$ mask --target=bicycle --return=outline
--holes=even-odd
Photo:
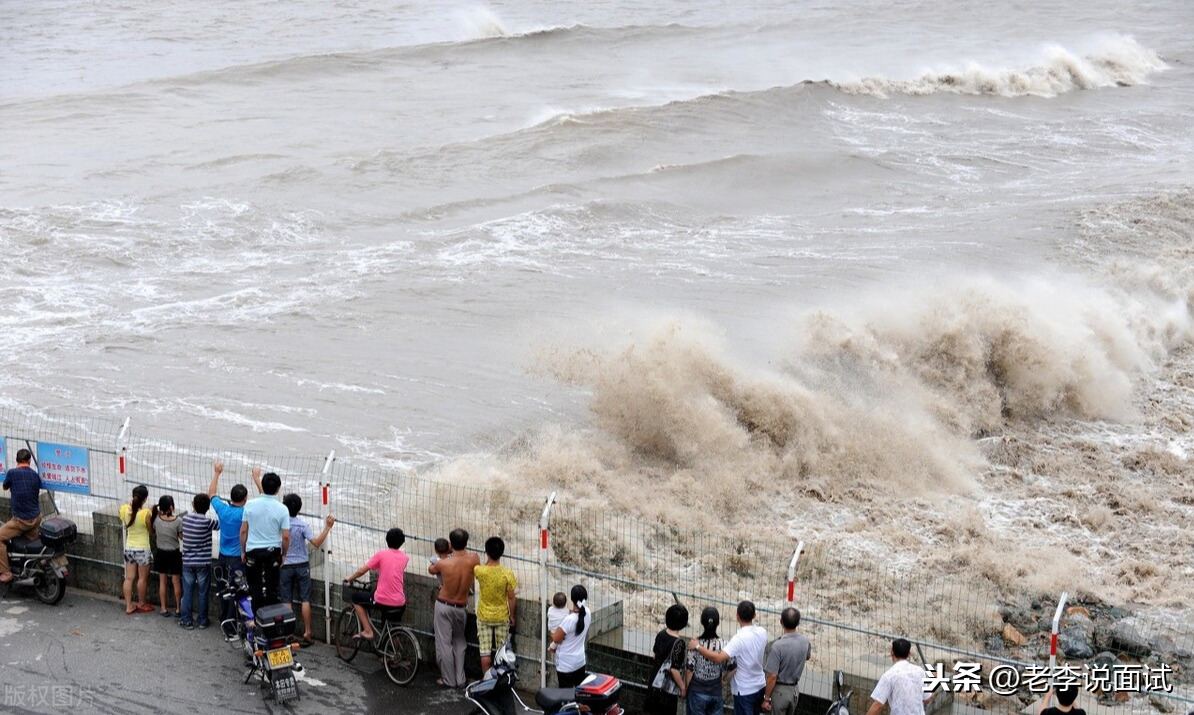
[[[336,654],[345,662],[351,662],[362,647],[367,647],[382,658],[387,675],[395,684],[406,685],[413,681],[419,667],[420,653],[417,639],[409,628],[399,625],[406,606],[392,607],[375,604],[367,609],[374,636],[372,640],[354,638],[362,630],[360,620],[353,606],[349,605],[342,609],[338,617],[335,638]],[[353,592],[371,592],[370,584],[358,580],[343,583],[343,600],[351,605]]]

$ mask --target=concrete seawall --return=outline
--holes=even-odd
[[[119,505],[115,503],[95,511],[88,517],[70,516],[73,520],[88,519],[90,523],[79,523],[79,540],[68,548],[70,567],[67,600],[71,588],[119,598],[123,580],[123,527],[117,515]],[[587,651],[590,670],[615,674],[624,681],[623,702],[631,714],[639,712],[645,684],[653,675],[650,655],[629,650],[626,643],[644,641],[643,634],[629,634],[624,628],[622,602],[601,603],[595,608]],[[434,644],[432,634],[432,617],[436,582],[432,576],[408,571],[405,582],[408,605],[404,623],[418,634],[425,667],[434,670]],[[524,686],[533,691],[539,681],[540,622],[538,601],[519,599],[520,624],[514,645],[520,656],[520,673]],[[804,715],[823,714],[832,698],[832,676],[809,668],[801,682],[800,712]],[[326,642],[323,580],[313,582],[313,630],[316,639]],[[855,690],[850,710],[864,713],[874,680],[846,674],[847,688]],[[334,631],[337,614],[345,606],[339,582],[330,587],[331,626]],[[475,645],[469,647],[466,668],[471,679],[480,676],[479,653]],[[929,715],[950,709],[950,698],[938,698],[931,707]],[[155,572],[149,580],[148,600],[158,604],[157,580]],[[471,608],[467,629],[469,643],[476,643],[476,622]],[[7,520],[11,512],[8,497],[0,497],[0,519]],[[43,513],[56,513],[51,495],[42,493]],[[218,602],[213,598],[210,603],[212,624],[218,622]],[[113,621],[119,618],[117,608],[113,613]]]

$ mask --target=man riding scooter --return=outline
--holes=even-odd
[[[3,484],[3,490],[11,492],[12,518],[0,528],[0,583],[10,583],[14,578],[11,572],[6,544],[9,540],[19,537],[36,540],[41,519],[39,496],[42,486],[39,474],[31,468],[32,455],[29,449],[22,449],[17,452],[17,466],[7,471]]]

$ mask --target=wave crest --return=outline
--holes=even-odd
[[[973,62],[960,71],[929,72],[916,79],[906,80],[871,77],[845,82],[829,81],[829,86],[846,93],[886,97],[894,94],[921,95],[944,93],[971,95],[992,95],[1009,97],[1030,96],[1052,97],[1072,91],[1136,85],[1168,67],[1156,53],[1140,45],[1133,37],[1120,37],[1087,54],[1077,55],[1060,46],[1046,48],[1038,64],[1023,68],[988,68]]]

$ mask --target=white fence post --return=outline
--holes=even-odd
[[[549,521],[551,509],[556,500],[557,492],[553,491],[549,496],[542,511],[539,523],[540,537],[539,562],[540,570],[540,593],[541,645],[539,657],[540,663],[540,688],[546,687],[547,652],[549,634],[547,632],[548,623],[547,618],[548,584],[547,556],[549,545]]]
[[[119,498],[121,493],[126,474],[127,464],[127,457],[128,439],[131,423],[131,417],[126,417],[121,428],[116,440],[117,444],[118,470],[119,478],[121,485],[117,487],[113,495],[114,497]]]
[[[1050,674],[1054,671],[1056,667],[1060,620],[1066,603],[1068,599],[1068,592],[1063,592],[1056,609],[1052,622],[1051,633],[1050,656]]]
[[[798,562],[804,548],[804,541],[799,541],[791,559],[788,569],[787,578],[787,602],[790,607],[794,602],[795,580],[795,574]]]
[[[331,548],[330,544],[332,536],[330,531],[321,546],[323,554],[321,566],[321,575],[324,585],[324,603],[325,637],[328,644],[333,644],[332,621],[330,602],[330,580],[329,582]],[[326,518],[330,512],[330,484],[329,473],[335,458],[335,450],[331,450],[325,459],[325,463],[321,475],[321,506],[320,513],[322,521],[326,521]],[[316,527],[322,529],[325,524],[321,523]]]

